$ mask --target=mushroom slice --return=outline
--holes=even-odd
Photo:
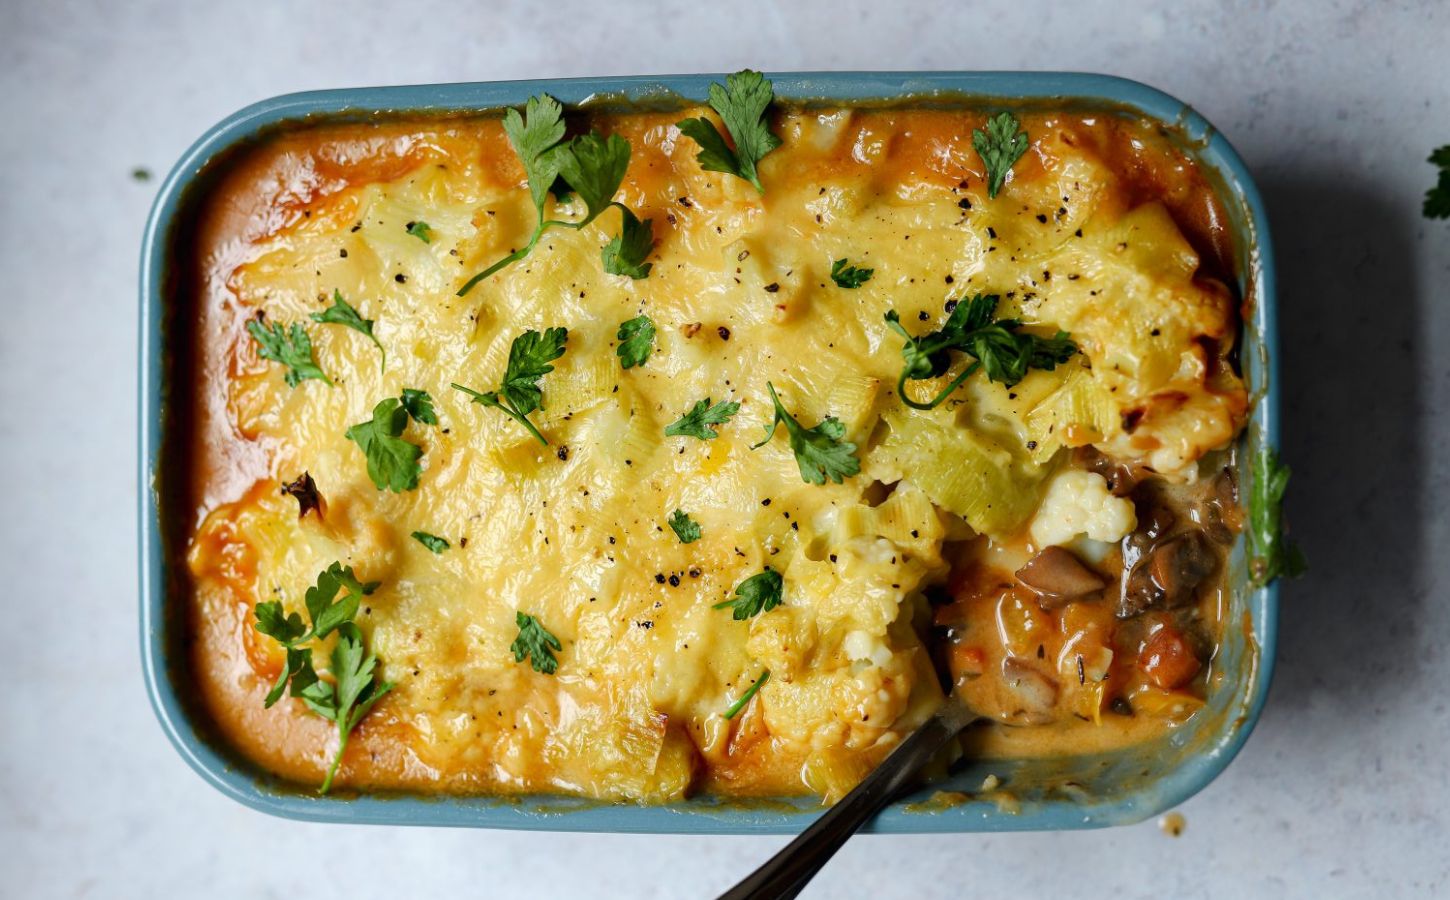
[[[1071,552],[1059,546],[1049,546],[1041,551],[1015,573],[1019,582],[1033,592],[1042,608],[1049,611],[1062,607],[1068,603],[1101,592],[1106,585],[1105,579],[1081,561]]]

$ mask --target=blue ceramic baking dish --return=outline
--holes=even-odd
[[[521,104],[531,95],[546,91],[569,105],[599,98],[657,108],[702,102],[717,75],[571,79],[352,89],[293,94],[256,103],[221,121],[199,138],[162,182],[145,231],[140,265],[139,486],[141,652],[149,696],[163,729],[187,763],[218,790],[250,807],[285,817],[318,821],[574,831],[669,833],[795,833],[821,811],[810,798],[752,804],[701,797],[666,806],[609,805],[561,797],[433,797],[399,794],[320,797],[264,773],[216,741],[177,679],[178,644],[170,585],[184,549],[166,544],[163,523],[169,397],[171,384],[172,247],[187,207],[211,160],[277,123],[396,114],[483,111]],[[871,831],[900,833],[1040,830],[1111,826],[1138,821],[1183,802],[1215,779],[1246,741],[1265,701],[1273,665],[1278,600],[1276,587],[1251,588],[1241,540],[1231,559],[1232,606],[1222,648],[1224,677],[1214,688],[1206,708],[1175,734],[1129,752],[1048,761],[1016,760],[968,763],[941,782],[889,808],[870,825]],[[1142,116],[1163,123],[1216,182],[1236,239],[1238,287],[1248,302],[1241,357],[1256,403],[1240,448],[1251,453],[1266,444],[1276,448],[1278,423],[1274,265],[1263,201],[1241,158],[1222,135],[1188,105],[1151,87],[1115,77],[1070,73],[805,73],[773,75],[778,98],[797,103],[1040,105]],[[1004,809],[990,799],[970,796],[988,774],[996,775],[1020,802]],[[968,801],[955,805],[921,803],[938,789],[967,792]]]

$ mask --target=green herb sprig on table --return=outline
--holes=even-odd
[[[1426,192],[1422,209],[1423,215],[1427,218],[1450,218],[1450,143],[1435,150],[1428,158],[1428,162],[1438,167],[1438,182]]]
[[[553,228],[582,229],[611,207],[620,209],[622,217],[621,232],[601,251],[605,272],[640,279],[647,277],[651,266],[643,261],[653,247],[651,220],[640,221],[633,212],[613,198],[622,183],[630,157],[630,144],[618,135],[603,136],[596,131],[564,141],[565,128],[562,106],[553,98],[543,94],[528,99],[522,116],[515,108],[507,111],[502,128],[524,167],[537,218],[536,228],[526,244],[470,278],[456,293],[462,297],[484,279],[529,255],[546,232]],[[555,191],[559,180],[582,199],[587,209],[584,218],[573,221],[547,219],[545,210],[548,194]]]
[[[1019,330],[1023,323],[1017,319],[995,319],[999,296],[979,294],[956,304],[940,330],[913,338],[900,323],[899,315],[893,310],[884,314],[887,325],[907,341],[902,349],[904,364],[897,383],[897,393],[904,403],[918,410],[929,410],[944,402],[966,379],[980,369],[985,371],[990,380],[1010,387],[1021,381],[1029,369],[1051,370],[1077,353],[1077,346],[1066,332],[1059,331],[1052,337],[1044,337]],[[906,381],[939,378],[950,369],[953,351],[965,354],[974,360],[931,401],[923,402],[912,399],[906,391]]]
[[[336,561],[317,576],[316,584],[305,592],[305,606],[311,625],[305,624],[298,613],[287,614],[280,601],[268,601],[256,604],[254,630],[277,641],[285,649],[284,666],[263,704],[270,709],[290,687],[291,696],[302,700],[312,712],[337,724],[339,745],[318,793],[328,793],[347,746],[349,736],[361,720],[394,685],[376,677],[377,657],[365,648],[361,631],[354,622],[362,597],[375,592],[379,582],[364,583],[357,579],[351,566],[345,567]],[[321,680],[314,666],[312,642],[325,638],[336,631],[337,639],[330,657],[330,681]]]
[[[553,327],[542,332],[528,330],[515,339],[512,344],[502,384],[495,391],[481,392],[453,382],[452,387],[470,396],[473,402],[500,410],[521,424],[541,443],[547,445],[547,441],[534,424],[527,418],[530,413],[543,409],[543,397],[538,382],[542,376],[554,370],[552,362],[563,355],[567,338],[567,328]]]

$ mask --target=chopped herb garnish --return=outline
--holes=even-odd
[[[358,311],[344,300],[339,290],[335,289],[332,306],[319,313],[313,313],[309,316],[313,321],[326,324],[339,324],[354,330],[366,336],[376,345],[381,354],[380,368],[385,371],[386,365],[386,350],[374,334],[374,320],[362,318]]]
[[[611,206],[620,209],[623,217],[620,235],[603,248],[602,259],[606,271],[638,279],[646,277],[651,266],[642,262],[652,247],[652,229],[649,219],[641,222],[623,204],[613,201],[628,167],[631,146],[619,135],[602,136],[596,131],[564,141],[563,107],[547,94],[529,98],[523,116],[514,108],[505,113],[504,131],[524,167],[538,222],[529,242],[469,279],[456,293],[465,296],[480,281],[529,254],[549,228],[583,229]],[[547,220],[544,206],[552,189],[559,200],[563,200],[555,186],[560,180],[586,204],[586,215],[577,221]]]
[[[317,363],[309,336],[301,323],[292,323],[290,328],[275,322],[269,324],[259,318],[246,322],[246,329],[258,346],[258,353],[262,358],[279,363],[287,367],[284,379],[289,386],[295,387],[303,380],[315,379],[332,386],[330,379]]]
[[[871,278],[874,273],[874,269],[849,266],[846,257],[834,261],[829,275],[836,285],[842,288],[851,289],[859,288]]]
[[[604,247],[602,253],[603,268],[609,274],[625,276],[638,280],[648,277],[652,264],[643,261],[654,247],[651,220],[640,221],[627,207],[619,206],[622,218],[621,232]]]
[[[479,392],[456,383],[452,387],[469,395],[474,402],[500,410],[523,425],[540,442],[547,445],[547,441],[527,417],[530,413],[544,408],[541,391],[538,385],[539,378],[555,369],[550,363],[564,354],[567,337],[567,328],[553,327],[541,333],[530,329],[513,340],[502,384],[496,391]]]
[[[721,118],[734,144],[733,151],[712,121],[702,117],[685,119],[676,124],[681,132],[695,140],[702,147],[696,158],[703,169],[731,174],[748,181],[763,193],[757,167],[759,160],[782,144],[782,140],[771,132],[764,116],[773,99],[773,84],[758,72],[743,70],[727,77],[725,85],[711,84],[709,91],[709,104]]]
[[[372,419],[350,427],[345,436],[356,443],[366,456],[368,475],[379,490],[387,489],[397,493],[417,488],[421,467],[418,461],[422,454],[421,448],[401,438],[410,416],[424,424],[436,424],[430,400],[425,392],[413,390],[411,398],[406,391],[403,399],[389,398],[382,400],[374,407]]]
[[[406,229],[407,233],[420,239],[426,244],[430,244],[432,237],[432,231],[431,227],[428,223],[420,221],[408,222]]]
[[[303,518],[310,510],[316,510],[321,518],[322,510],[322,498],[313,479],[308,472],[304,471],[301,475],[291,482],[284,484],[281,489],[281,494],[294,496],[299,505],[299,519]]]
[[[624,369],[643,365],[651,354],[656,333],[656,326],[648,316],[642,315],[621,323],[615,336],[620,342],[615,350]]]
[[[898,314],[893,310],[884,314],[888,326],[907,340],[901,352],[905,361],[897,383],[897,393],[908,406],[923,410],[932,409],[941,403],[978,369],[984,369],[990,380],[1011,388],[1024,377],[1029,369],[1051,370],[1077,352],[1077,347],[1066,332],[1060,331],[1048,338],[1021,331],[1022,322],[1017,319],[994,319],[999,296],[978,294],[968,300],[957,302],[940,330],[914,338],[902,327]],[[931,401],[924,403],[912,399],[906,392],[906,381],[940,377],[950,369],[952,351],[963,352],[974,359],[954,380]]]
[[[1450,218],[1450,143],[1435,150],[1427,160],[1439,168],[1437,184],[1428,190],[1424,199],[1422,211],[1425,218]]]
[[[1004,111],[989,119],[984,130],[974,130],[972,134],[974,146],[987,169],[989,198],[994,198],[998,195],[1012,167],[1025,153],[1029,146],[1028,135],[1019,129],[1019,122],[1012,113]]]
[[[728,720],[732,719],[742,710],[769,679],[771,670],[766,669],[739,698],[728,707],[724,713],[724,718]]]
[[[362,633],[354,621],[362,597],[376,591],[378,582],[361,583],[351,568],[336,562],[318,576],[316,585],[306,591],[305,606],[312,625],[305,626],[299,613],[286,614],[281,601],[258,602],[255,609],[255,630],[278,641],[285,649],[284,666],[263,704],[270,709],[290,686],[291,696],[301,699],[312,712],[338,725],[339,746],[319,791],[325,795],[330,789],[352,731],[373,706],[394,686],[376,678],[377,658],[372,652],[365,652]],[[314,667],[312,647],[302,645],[327,636],[336,630],[338,637],[330,659],[331,683],[320,679]],[[341,590],[347,590],[340,600],[336,597]]]
[[[777,571],[766,569],[761,572],[744,580],[735,588],[734,598],[712,605],[714,609],[731,608],[733,620],[743,621],[774,608],[782,603],[783,585],[783,578]]]
[[[711,397],[699,401],[679,419],[668,426],[665,431],[666,436],[687,436],[708,440],[718,437],[718,432],[707,426],[724,424],[740,410],[740,403],[731,401],[723,401],[711,407]]]
[[[686,544],[692,543],[700,539],[702,533],[700,525],[682,510],[676,509],[666,521],[677,536],[681,543]]]
[[[552,634],[533,616],[520,612],[516,612],[516,623],[519,629],[519,634],[510,647],[516,662],[522,662],[526,657],[535,671],[545,674],[555,674],[558,664],[554,652],[562,649],[560,641]]]
[[[828,479],[839,484],[846,478],[859,473],[860,461],[853,455],[857,448],[855,444],[845,440],[845,427],[838,419],[828,416],[813,428],[805,428],[784,408],[772,384],[768,382],[767,386],[774,406],[774,418],[766,428],[765,437],[761,442],[752,446],[752,450],[763,446],[771,440],[780,424],[785,423],[791,448],[795,456],[801,476],[805,482],[820,485]]]
[[[1263,444],[1253,458],[1251,469],[1252,482],[1249,503],[1249,522],[1248,537],[1250,561],[1249,567],[1253,583],[1262,587],[1280,576],[1297,577],[1306,570],[1306,562],[1300,550],[1285,538],[1282,517],[1282,504],[1291,471],[1278,460],[1277,452]]]
[[[450,542],[445,539],[420,530],[412,532],[411,536],[429,550],[435,554],[440,554],[451,547]]]
[[[400,399],[401,404],[411,418],[420,423],[430,425],[439,425],[431,396],[426,391],[419,389],[405,388],[402,392]]]

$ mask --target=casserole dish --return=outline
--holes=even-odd
[[[197,196],[205,193],[212,162],[282,122],[363,121],[380,114],[480,111],[521,104],[528,96],[547,91],[569,105],[591,100],[649,108],[673,108],[704,94],[713,76],[685,77],[596,79],[337,91],[283,97],[247,108],[216,126],[188,152],[163,184],[145,235],[141,280],[141,563],[143,660],[153,704],[173,743],[206,780],[244,803],[276,814],[313,820],[607,831],[793,832],[818,808],[811,798],[744,804],[705,796],[657,807],[613,806],[567,798],[424,797],[375,793],[350,799],[312,797],[230,754],[181,685],[182,633],[173,594],[179,549],[166,527],[170,485],[186,467],[167,402],[176,370],[180,308],[174,259]],[[1103,825],[1134,821],[1176,804],[1213,779],[1246,739],[1266,694],[1272,657],[1275,601],[1274,587],[1251,589],[1241,540],[1230,560],[1231,609],[1222,647],[1223,679],[1215,684],[1205,709],[1186,726],[1157,741],[1110,754],[969,764],[878,818],[873,828],[883,831],[1016,830]],[[1139,116],[1159,123],[1216,183],[1235,239],[1237,287],[1247,306],[1242,356],[1245,377],[1258,402],[1242,448],[1251,454],[1274,441],[1272,269],[1260,200],[1242,164],[1221,136],[1183,104],[1142,85],[1098,76],[1045,74],[805,74],[775,79],[777,93],[789,103],[819,100],[857,105],[1040,106]],[[975,799],[969,794],[990,774],[1011,793]],[[954,792],[950,803],[923,803],[938,789]]]

